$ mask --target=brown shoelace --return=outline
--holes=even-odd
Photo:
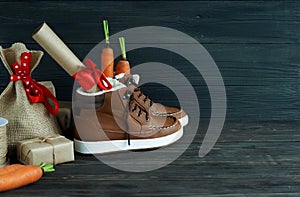
[[[153,104],[153,101],[146,95],[142,92],[140,88],[136,88],[134,91],[139,93],[138,96],[139,100],[141,98],[143,98],[143,102],[146,103],[148,100],[149,102],[149,106],[150,108]]]
[[[144,113],[145,120],[147,123],[150,119],[149,114],[149,112],[143,108],[139,105],[138,105],[133,96],[131,91],[129,90],[123,95],[123,99],[128,99],[129,97],[129,107],[134,101],[134,105],[132,109],[128,109],[132,112],[136,112],[137,110],[137,117],[141,118]],[[130,133],[128,130],[127,134],[128,138],[128,145],[130,145]],[[138,91],[140,90],[136,88],[134,91]],[[148,101],[144,99],[144,102]],[[152,101],[150,102],[151,104],[152,106]],[[147,98],[146,96],[145,98]]]

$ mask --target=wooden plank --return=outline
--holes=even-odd
[[[57,165],[55,173],[47,174],[38,182],[32,185],[5,193],[2,196],[34,195],[96,195],[113,196],[117,195],[126,196],[138,196],[142,195],[149,196],[188,196],[194,195],[217,196],[249,196],[253,195],[262,196],[296,196],[300,194],[299,180],[299,148],[298,143],[300,139],[299,132],[299,121],[271,121],[259,122],[253,121],[235,122],[227,121],[220,138],[213,150],[202,159],[197,156],[203,135],[201,131],[205,126],[201,126],[192,144],[186,152],[171,164],[163,168],[153,171],[141,173],[133,173],[117,170],[106,165],[91,156],[76,154],[76,162]],[[154,161],[166,160],[158,154]]]
[[[299,107],[300,100],[299,96],[299,66],[296,62],[300,61],[298,53],[300,49],[300,45],[277,45],[271,44],[267,45],[251,44],[253,45],[243,44],[224,44],[214,45],[206,44],[205,46],[215,60],[223,77],[225,85],[228,103],[227,119],[257,120],[278,119],[296,119],[300,118]],[[201,110],[201,115],[204,119],[210,116],[210,100],[209,93],[204,80],[196,69],[184,59],[173,53],[159,51],[155,50],[146,49],[133,51],[129,55],[132,65],[137,65],[145,62],[152,61],[161,62],[172,66],[185,75],[193,86],[198,96]],[[58,100],[71,100],[74,80],[66,74],[46,52],[39,67],[33,72],[33,76],[37,81],[46,80],[51,80],[56,87]],[[177,99],[171,91],[164,87],[152,83],[147,85],[143,90],[147,94],[155,101],[174,106],[178,105]],[[70,44],[70,48],[82,59],[95,44]],[[0,87],[2,91],[8,83],[9,75],[1,65],[0,70]],[[179,92],[184,93],[186,88],[176,80],[168,80]],[[29,44],[27,48],[34,49],[40,49],[37,44]],[[150,75],[143,74],[142,78],[149,78]],[[162,91],[156,92],[157,88],[161,88]],[[208,78],[214,79],[214,75]],[[4,47],[9,47],[7,43]],[[147,53],[146,59],[144,54]],[[167,77],[172,79],[172,76]]]
[[[116,5],[124,5],[127,9],[117,13],[113,13],[115,9],[110,9],[112,13],[112,33],[125,29],[124,25],[128,23],[128,27],[139,26],[142,20],[143,25],[159,21],[164,25],[189,32],[202,43],[225,43],[219,39],[220,30],[215,32],[214,28],[222,29],[222,36],[234,33],[227,38],[229,45],[209,44],[205,45],[216,61],[223,76],[226,87],[228,99],[228,118],[239,119],[278,119],[299,118],[299,100],[297,96],[299,92],[299,67],[297,63],[299,59],[298,53],[299,45],[274,45],[274,43],[290,43],[290,41],[279,41],[288,31],[290,35],[297,35],[296,28],[288,29],[297,24],[289,18],[296,19],[299,7],[296,2],[234,2],[227,1],[223,2],[168,2],[168,6],[162,6],[162,2],[144,2],[137,4],[133,2],[100,2],[76,2],[71,4],[62,2],[16,2],[12,5],[8,2],[1,2],[3,10],[2,15],[4,34],[1,38],[7,43],[18,38],[29,43],[35,42],[29,36],[40,17],[48,19],[60,31],[58,32],[67,43],[92,43],[87,45],[69,45],[81,59],[93,45],[100,40],[99,21],[94,19],[97,15],[101,16],[100,11]],[[132,57],[132,63],[137,64],[147,61],[159,61],[167,63],[185,73],[198,92],[202,105],[200,109],[204,110],[203,117],[209,117],[209,98],[207,88],[198,86],[205,86],[203,79],[182,59],[174,58],[172,54],[160,55],[161,51],[153,52],[148,51],[146,60],[144,55],[145,51],[138,51],[128,54]],[[59,100],[70,100],[73,80],[67,77],[61,68],[54,66],[52,67],[39,67],[34,75],[37,80],[52,80],[56,86]],[[148,92],[157,102],[165,102],[165,99],[161,99],[151,87]],[[163,96],[171,99],[167,104],[172,105],[176,104],[176,100],[172,100],[171,93],[167,91]],[[49,65],[57,65],[47,55],[42,63]],[[201,31],[209,31],[213,39],[197,35]],[[200,9],[184,10],[178,13],[178,8],[182,4],[185,8],[190,6]],[[154,6],[155,12],[143,12],[144,6]],[[142,11],[145,17],[136,21],[130,20]],[[271,43],[270,45],[248,44],[234,45],[230,43]],[[202,12],[206,14],[199,15],[198,20],[192,19],[196,14]],[[1,78],[8,78],[7,73],[1,71]],[[241,31],[228,32],[226,31],[237,27]],[[186,26],[192,23],[203,28],[199,29],[192,26]],[[89,34],[88,40],[81,39],[84,34]],[[266,36],[266,33],[275,33],[280,35]],[[7,83],[3,81],[1,85],[2,91]],[[276,23],[276,31],[269,27]],[[15,31],[16,24],[23,31]],[[225,23],[226,27],[219,27],[219,23]],[[82,14],[89,9],[89,15]],[[157,16],[162,17],[162,20],[157,20]],[[133,8],[137,12],[129,12]],[[83,23],[76,23],[82,20],[86,21]],[[69,21],[77,21],[75,24]],[[262,23],[268,23],[262,27]],[[244,28],[245,24],[250,28]],[[268,30],[263,29],[268,26]],[[245,34],[245,30],[250,31]],[[119,24],[114,25],[115,21]],[[56,12],[52,12],[55,8]]]
[[[297,85],[299,77],[299,66],[297,63],[300,59],[297,53],[300,47],[299,45],[231,45],[210,45],[206,44],[205,46],[214,59],[222,75],[226,85],[232,86],[241,85],[247,85],[251,86],[262,85],[275,85],[285,83]],[[141,50],[131,51],[128,55],[133,66],[147,62],[161,62],[170,65],[189,77],[190,82],[200,85],[205,85],[203,82],[199,72],[195,72],[195,68],[188,61],[173,53],[147,49],[139,49]],[[46,52],[41,62],[41,64],[33,74],[39,80],[53,78],[48,73],[53,73],[59,79],[65,80],[68,76],[66,74]],[[85,56],[96,44],[81,45],[71,44],[69,46],[80,59],[83,59]],[[37,44],[28,44],[28,48],[35,49],[40,49]],[[8,73],[3,70],[1,73],[1,77],[6,77]],[[214,75],[207,77],[213,79],[215,79]],[[4,48],[11,46],[7,44],[5,44]]]
[[[17,1],[13,3],[7,2],[0,2],[1,11],[0,18],[1,29],[0,38],[0,43],[10,43],[17,40],[21,40],[27,43],[33,43],[31,36],[32,32],[41,22],[46,21],[55,29],[67,43],[94,43],[103,39],[102,27],[100,23],[103,18],[109,18],[112,34],[126,29],[141,26],[163,26],[173,28],[186,33],[203,43],[299,43],[299,19],[300,3],[293,1],[193,1],[144,1],[140,2],[130,1],[77,1],[73,2],[53,1],[31,2]],[[127,9],[116,9],[123,7]]]

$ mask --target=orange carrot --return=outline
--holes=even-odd
[[[126,56],[125,41],[124,37],[120,37],[119,39],[121,51],[122,53],[122,59],[117,63],[116,68],[115,74],[117,75],[123,73],[130,74],[130,65],[128,61],[127,60]]]
[[[114,56],[113,49],[109,47],[109,35],[108,22],[107,20],[103,20],[104,32],[105,34],[106,46],[107,47],[103,48],[101,55],[101,62],[102,70],[106,77],[110,77],[113,78],[114,74]]]
[[[12,172],[20,168],[26,167],[24,165],[20,164],[11,164],[13,165],[6,166],[2,168],[0,168],[0,176],[1,176],[8,173]]]
[[[106,77],[111,77],[112,79],[114,75],[113,71],[114,65],[114,57],[113,50],[109,47],[105,47],[107,48],[103,48],[101,56],[101,60],[102,70]]]
[[[117,75],[123,73],[129,74],[130,72],[130,65],[128,61],[126,60],[119,60],[117,65],[116,67],[115,74]]]
[[[33,183],[37,181],[42,177],[43,173],[43,171],[45,172],[49,172],[54,171],[53,166],[54,165],[47,165],[43,163],[39,166],[30,165],[22,167],[10,173],[5,174],[1,176],[0,177],[0,192],[6,191],[18,188]]]

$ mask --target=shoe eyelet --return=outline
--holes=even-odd
[[[137,108],[137,106],[135,106],[132,110],[132,112],[135,112]]]
[[[126,90],[126,92],[122,97],[123,100],[125,100],[131,97],[132,93],[132,92],[128,90],[127,92]]]

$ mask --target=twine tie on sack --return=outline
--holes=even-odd
[[[14,72],[17,74],[12,74],[9,80],[14,82],[22,79],[26,93],[29,100],[34,103],[44,103],[44,104],[46,108],[51,114],[56,115],[58,112],[58,102],[54,95],[44,86],[34,81],[30,75],[30,66],[32,58],[32,56],[30,52],[25,52],[21,54],[21,66],[17,61],[12,65]],[[48,99],[53,101],[54,107],[49,103]]]

